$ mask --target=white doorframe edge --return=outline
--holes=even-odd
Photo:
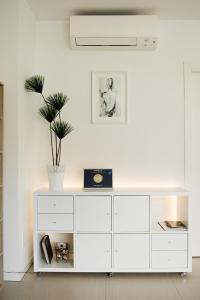
[[[184,165],[185,163],[184,172],[184,184],[186,188],[190,191],[191,187],[191,136],[192,132],[191,123],[191,86],[192,74],[195,73],[200,73],[200,62],[184,62],[184,141],[185,145],[183,146],[185,147],[184,152]],[[189,206],[189,210],[188,212],[189,220],[191,220],[191,213],[190,204]],[[191,245],[191,226],[189,226],[190,229],[189,240],[190,238],[189,245]],[[190,246],[189,249],[189,257],[192,257],[192,250]]]
[[[184,111],[185,117],[184,115],[185,123],[184,127],[185,137],[185,148],[184,155],[185,165],[184,184],[186,188],[190,190],[191,182],[191,99],[191,78],[193,73],[200,73],[200,62],[184,62],[184,101],[185,113]]]

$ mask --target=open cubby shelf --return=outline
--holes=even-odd
[[[183,222],[187,227],[188,223],[188,197],[184,196],[163,196],[161,197],[152,197],[151,200],[151,209],[150,226],[150,230],[153,231],[158,231],[171,233],[176,232],[187,232],[187,230],[170,230],[170,229],[166,231],[159,226],[158,222],[163,222],[167,220],[174,221],[179,220]]]
[[[38,261],[37,259],[38,268],[41,269],[45,268],[48,269],[58,269],[73,268],[74,263],[73,260],[74,262],[73,256],[74,258],[73,249],[73,242],[74,238],[72,233],[64,232],[54,232],[44,231],[42,232],[38,232],[38,236],[37,241],[38,239],[38,250],[37,248],[38,254]],[[70,246],[69,256],[69,260],[65,263],[66,262],[57,262],[56,259],[55,246],[56,242],[65,242],[69,244]],[[53,252],[53,256],[52,260],[50,264],[47,264],[42,254],[42,252],[40,242],[42,238],[45,235],[49,235],[50,240]]]
[[[188,233],[188,230],[184,230],[172,229],[166,230],[162,229],[160,225],[157,223],[156,223],[152,225],[151,229],[151,233],[157,233],[170,234],[168,233],[172,234],[175,233],[173,234],[179,233],[177,234],[181,233],[179,234],[184,233]]]
[[[72,268],[74,267],[73,260],[69,259],[69,261],[65,263],[63,262],[56,262],[55,258],[53,258],[51,264],[48,264],[43,261],[42,263],[41,261],[38,267],[42,269],[46,268],[49,269],[56,269],[60,270],[58,269]]]

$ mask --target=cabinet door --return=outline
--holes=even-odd
[[[77,196],[76,199],[76,231],[81,232],[110,232],[111,230],[111,197],[109,196]]]
[[[149,268],[149,259],[150,255],[149,251],[149,235],[147,234],[115,234],[114,237],[114,268],[125,269],[144,269]]]
[[[117,232],[137,232],[148,231],[149,229],[149,196],[115,196],[114,199],[114,231]]]
[[[111,267],[111,235],[109,234],[77,234],[76,237],[76,244],[75,242],[76,251],[75,260],[76,268],[81,268],[89,270],[92,269],[101,269],[105,270]]]

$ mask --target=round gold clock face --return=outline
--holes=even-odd
[[[101,183],[103,179],[103,176],[100,174],[95,174],[93,177],[94,182],[97,183]]]

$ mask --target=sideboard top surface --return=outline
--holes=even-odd
[[[94,189],[72,188],[66,188],[62,191],[58,191],[54,192],[50,191],[47,189],[40,189],[34,192],[36,196],[43,195],[91,195],[89,194],[96,195],[141,195],[162,196],[162,195],[169,196],[187,196],[189,193],[189,191],[183,188],[171,187],[173,188],[137,188],[133,187],[135,188],[124,188],[102,189]]]

